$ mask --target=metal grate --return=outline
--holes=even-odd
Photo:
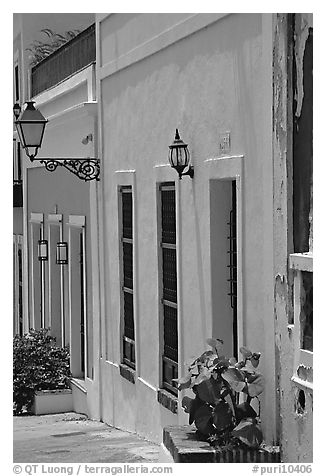
[[[230,297],[230,303],[233,313],[233,351],[236,358],[237,356],[237,349],[238,345],[237,340],[237,241],[236,210],[236,182],[234,179],[232,182],[231,211],[230,212],[228,225],[229,229],[228,242],[229,240],[229,248],[228,252],[229,258],[229,264],[227,265],[229,269],[229,278],[228,280],[230,288],[230,292],[228,294]]]
[[[161,185],[160,189],[161,193],[161,227],[162,265],[162,289],[163,323],[163,354],[162,358],[163,372],[163,387],[172,393],[177,394],[177,390],[172,379],[177,379],[178,375],[178,337],[177,304],[177,278],[176,255],[176,224],[175,201],[175,190],[174,183],[167,183]]]
[[[123,354],[123,362],[129,366],[135,369],[135,340],[134,317],[133,290],[133,224],[132,201],[132,190],[131,186],[120,187],[121,199],[121,212],[122,218],[121,241],[122,265],[122,270],[123,274],[122,279],[123,307]]]

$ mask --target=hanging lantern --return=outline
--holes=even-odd
[[[56,264],[60,265],[64,265],[68,263],[68,246],[67,242],[58,242],[56,248]]]
[[[183,142],[180,137],[178,129],[176,129],[175,138],[173,143],[169,147],[169,160],[171,167],[175,169],[179,175],[180,180],[184,175],[188,175],[193,179],[194,173],[193,167],[189,165],[190,159],[190,154],[188,149],[188,145]],[[182,171],[189,166],[189,170],[185,173]]]

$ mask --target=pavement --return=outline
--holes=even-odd
[[[160,446],[147,441],[137,435],[111,427],[101,422],[90,420],[84,415],[73,413],[65,413],[61,414],[36,416],[15,416],[13,431],[13,463],[132,463],[159,463]]]

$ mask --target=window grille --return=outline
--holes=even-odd
[[[135,340],[134,317],[133,290],[133,224],[132,201],[132,190],[131,186],[120,187],[121,199],[121,220],[122,224],[121,231],[121,244],[122,266],[122,294],[123,316],[123,342],[122,344],[123,362],[130,367],[135,368]]]
[[[177,315],[177,278],[176,255],[176,225],[175,202],[175,190],[174,183],[166,183],[161,185],[160,189],[161,201],[161,231],[162,263],[162,303],[163,325],[163,354],[162,358],[163,372],[163,387],[172,393],[177,394],[177,390],[175,384],[172,379],[178,379],[178,338]]]
[[[228,280],[230,288],[230,292],[228,294],[230,297],[230,302],[233,313],[233,348],[234,356],[237,357],[237,350],[238,346],[237,341],[237,238],[236,215],[236,181],[232,180],[232,185],[231,210],[228,224],[229,228],[229,233],[228,237],[229,243],[229,248],[228,252],[229,258],[229,264],[227,265],[229,269],[229,278]]]

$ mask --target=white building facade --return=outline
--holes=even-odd
[[[312,382],[302,377],[292,378],[299,367],[300,337],[293,339],[287,329],[292,315],[293,335],[301,335],[290,304],[294,274],[288,267],[290,253],[307,254],[312,264],[312,250],[293,246],[292,162],[290,131],[285,143],[279,132],[284,120],[292,124],[291,108],[287,99],[294,89],[289,63],[284,63],[283,48],[298,58],[298,71],[304,71],[305,45],[312,34],[311,15],[301,17],[273,14],[145,14],[113,13],[84,18],[86,28],[95,20],[96,61],[33,98],[45,117],[49,119],[40,156],[99,157],[101,169],[100,182],[84,183],[64,169],[50,173],[42,167],[24,167],[24,230],[25,272],[29,279],[25,286],[26,326],[47,324],[71,346],[72,385],[76,409],[116,427],[137,433],[155,442],[162,442],[162,428],[168,425],[188,423],[180,403],[185,392],[176,392],[174,379],[183,375],[189,363],[206,348],[207,337],[222,338],[226,356],[237,355],[242,345],[262,354],[260,368],[266,379],[266,387],[261,399],[261,413],[264,436],[268,443],[281,443],[287,462],[294,458],[310,461],[311,449],[309,442],[292,445],[287,436],[290,428],[305,422],[307,434],[311,433]],[[46,235],[50,245],[63,237],[68,242],[69,264],[63,269],[45,264],[44,296],[33,284],[33,233]],[[168,152],[177,128],[188,146],[195,176],[180,179],[168,162]],[[305,22],[307,35],[297,50],[293,40],[293,21]],[[36,302],[44,302],[44,321],[36,322]],[[312,347],[308,344],[304,366],[312,368]],[[302,412],[298,406],[299,390],[303,391],[306,404]],[[280,298],[278,283],[285,280],[284,299]],[[84,320],[83,346],[80,339],[81,314]],[[296,258],[291,258],[292,267],[298,271]],[[308,199],[308,236],[311,223]],[[85,260],[84,266],[80,267],[81,250]],[[52,319],[53,315],[61,315],[59,322]],[[92,140],[81,142],[91,134]]]

